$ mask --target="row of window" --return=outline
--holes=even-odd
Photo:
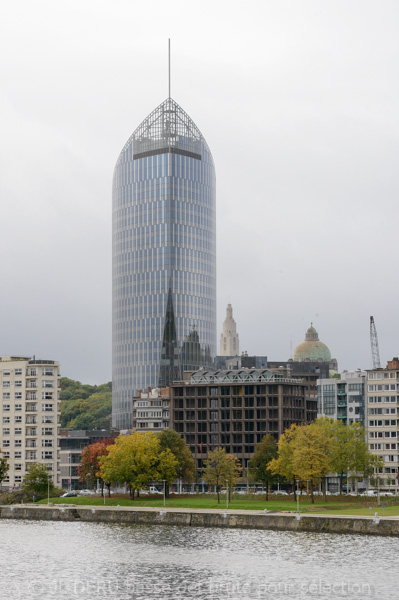
[[[54,410],[54,404],[44,403],[46,404],[42,404],[42,411],[45,412],[53,412]],[[36,404],[32,404],[34,405],[26,405],[26,411],[31,412],[36,412],[37,408]],[[3,404],[3,412],[8,412],[12,409],[10,404]],[[13,408],[16,412],[22,410],[22,404],[15,404]]]
[[[368,380],[394,379],[397,378],[399,379],[399,371],[398,373],[393,371],[385,372],[379,371],[377,372],[369,372],[368,375]]]
[[[12,373],[16,376],[22,376],[23,372],[22,368],[16,368],[15,370],[7,369],[0,371],[0,375],[2,373],[3,377],[9,377]],[[42,367],[42,376],[54,376],[54,369],[50,367]],[[39,370],[35,368],[28,368],[26,374],[29,377],[33,377],[37,376]]]
[[[50,380],[42,380],[42,384],[41,387],[44,388],[54,388],[54,382]],[[37,381],[33,380],[27,383],[25,387],[28,388],[37,388]],[[10,388],[11,386],[11,381],[5,380],[3,380],[2,385],[3,388]],[[24,383],[20,380],[14,382],[14,387],[23,387],[22,383]]]
[[[382,438],[396,438],[397,436],[397,432],[395,431],[387,431],[383,432],[381,431],[378,431],[374,432],[369,432],[368,435],[369,439]]]
[[[385,443],[387,444],[381,443],[372,443],[368,446],[370,446],[370,450],[396,450],[397,448],[397,444],[395,443]]]
[[[368,396],[368,403],[395,403],[399,400],[398,396]]]
[[[368,390],[369,392],[382,391],[394,391],[399,390],[399,385],[395,384],[378,384],[376,385],[368,385]]]
[[[396,407],[394,408],[370,408],[368,412],[369,415],[380,415],[397,414]]]
[[[369,426],[372,427],[381,427],[383,426],[388,427],[395,426],[397,425],[397,421],[396,419],[394,420],[370,420],[369,422]]]

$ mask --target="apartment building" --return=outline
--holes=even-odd
[[[37,463],[46,465],[51,474],[55,487],[60,485],[59,455],[59,424],[60,416],[59,385],[60,369],[58,361],[46,360],[38,360],[34,357],[0,357],[0,386],[2,397],[0,412],[2,423],[0,431],[0,445],[3,457],[7,458],[9,466],[7,477],[2,481],[2,488],[12,489],[20,487],[31,465]]]
[[[384,462],[384,466],[374,479],[378,479],[379,488],[393,492],[398,490],[399,447],[398,432],[399,421],[398,417],[399,397],[399,359],[396,357],[387,363],[387,367],[367,371],[367,439],[370,452],[382,458]]]
[[[365,426],[366,379],[366,372],[358,370],[356,371],[344,371],[341,375],[341,379],[320,379],[317,381],[318,387],[318,417],[326,416],[335,420],[341,420],[346,424],[356,423],[358,422]]]
[[[144,432],[152,431],[157,432],[161,431],[170,427],[170,387],[164,387],[162,388],[148,388],[147,393],[139,391],[137,397],[133,398],[133,414],[132,429]]]

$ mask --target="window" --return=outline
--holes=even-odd
[[[16,458],[17,459],[22,457],[22,452],[20,451],[15,451],[14,454],[14,458]]]
[[[11,373],[10,370],[4,370],[3,372],[3,376],[10,376]]]
[[[53,440],[51,439],[44,439],[46,440],[42,440],[42,446],[45,447],[52,447],[53,445]]]
[[[9,447],[10,445],[10,440],[3,440],[2,445],[4,447]]]
[[[42,404],[42,411],[45,412],[53,412],[53,404]]]
[[[18,376],[22,375],[22,369],[20,368],[16,369],[15,370],[15,375]]]
[[[45,391],[47,392],[42,392],[42,400],[53,400],[53,392],[49,392]]]
[[[10,399],[10,392],[7,392],[3,393],[3,400],[7,400]]]
[[[5,424],[10,423],[10,417],[8,416],[4,417],[3,418],[3,424]]]
[[[15,380],[14,385],[16,387],[22,387],[22,380]]]
[[[3,435],[10,435],[10,429],[8,428],[3,428]]]
[[[53,452],[51,451],[43,451],[42,454],[42,459],[52,459],[53,457]]]
[[[5,412],[10,411],[10,405],[8,404],[3,404],[3,411]]]
[[[22,428],[15,428],[15,435],[21,435],[22,433]]]
[[[20,440],[15,440],[15,444],[14,442],[15,447],[21,447],[22,445],[22,440],[18,439]]]
[[[17,411],[21,411],[22,409],[22,404],[15,404],[14,408],[16,412]]]
[[[53,376],[54,374],[54,369],[49,367],[45,367],[43,368],[42,369],[42,376]]]
[[[53,388],[54,386],[54,382],[51,380],[43,380],[42,383],[42,387],[47,388]]]
[[[15,418],[15,423],[21,423],[22,421],[22,415],[16,415]]]
[[[3,457],[6,458],[10,458],[10,452],[8,451],[4,451],[3,453]]]
[[[15,392],[15,399],[22,399],[22,392]]]
[[[46,428],[42,428],[42,435],[46,436],[51,435],[53,435],[53,428],[49,428],[45,427]]]
[[[50,416],[43,416],[42,419],[42,423],[52,423],[50,424],[54,423],[54,417]]]
[[[10,381],[3,381],[3,388],[9,388],[10,386]]]
[[[14,467],[15,469],[15,471],[21,471],[22,469],[22,464],[18,463],[15,463]]]

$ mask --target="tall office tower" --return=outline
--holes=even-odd
[[[208,145],[195,124],[176,102],[169,97],[144,120],[125,144],[116,163],[113,181],[113,395],[112,420],[114,428],[127,429],[132,426],[132,398],[139,390],[166,386],[172,381],[181,379],[183,371],[210,365],[216,352],[216,231],[214,163]]]
[[[226,310],[226,317],[223,323],[223,328],[222,333],[220,339],[220,356],[239,356],[239,337],[237,332],[236,323],[233,317],[233,312],[231,304],[229,303]]]

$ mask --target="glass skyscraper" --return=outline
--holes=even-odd
[[[125,144],[116,163],[113,181],[113,395],[112,416],[113,426],[122,429],[131,428],[132,398],[138,390],[167,385],[172,381],[181,379],[183,370],[210,366],[216,353],[216,238],[215,173],[213,159],[207,143],[195,124],[175,101],[169,97],[145,119]]]

